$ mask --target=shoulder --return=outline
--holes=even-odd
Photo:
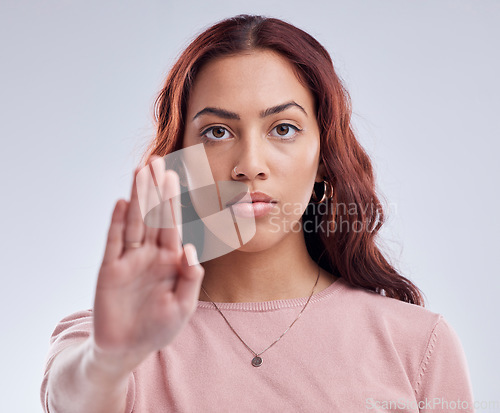
[[[386,320],[383,322],[403,328],[407,326],[412,329],[416,329],[433,327],[443,315],[432,311],[427,308],[382,295],[361,287],[351,285],[346,280],[342,279],[338,281],[343,283],[345,301],[349,302],[350,310],[359,316],[365,317],[374,322],[381,320]]]
[[[351,324],[357,325],[356,329],[359,334],[366,334],[368,339],[375,340],[386,347],[392,349],[399,354],[400,358],[412,364],[412,370],[417,369],[424,358],[433,339],[439,333],[440,339],[449,341],[454,339],[453,330],[442,314],[432,311],[427,308],[388,297],[357,286],[352,286],[344,281],[344,292],[341,305],[345,308],[347,318]]]
[[[459,387],[469,391],[470,387],[465,354],[459,336],[443,314],[432,311],[426,308],[381,295],[360,287],[352,286],[344,281],[344,293],[338,296],[344,317],[344,325],[349,335],[365,341],[365,346],[380,349],[383,354],[396,356],[391,358],[404,367],[415,390],[421,393],[429,392],[429,386],[437,387],[440,380],[449,382],[440,386],[448,390],[459,383]]]
[[[93,329],[93,313],[91,309],[81,310],[70,314],[61,319],[55,326],[50,338],[50,347],[48,356],[49,360],[51,358],[62,350],[71,345],[82,341],[89,337]]]

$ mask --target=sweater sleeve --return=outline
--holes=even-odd
[[[460,411],[465,413],[474,412],[474,404],[472,388],[466,357],[458,335],[440,313],[430,335],[426,350],[420,364],[414,387],[417,401],[421,412],[451,412]]]
[[[48,382],[51,366],[54,359],[59,353],[70,346],[79,344],[86,340],[92,332],[93,328],[93,315],[91,309],[74,313],[62,319],[55,328],[51,336],[50,341],[49,348],[45,363],[44,373],[41,385],[40,394],[41,401],[44,413],[50,413],[48,402],[49,398],[48,389]],[[135,396],[135,382],[134,375],[130,374],[129,378],[127,395],[126,412],[129,413],[133,412],[133,407]]]

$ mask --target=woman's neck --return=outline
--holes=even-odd
[[[238,302],[257,302],[306,297],[310,295],[319,273],[319,279],[313,293],[322,291],[338,278],[318,267],[317,263],[311,258],[307,250],[302,232],[292,232],[271,248],[250,252],[239,249],[200,264],[206,269],[202,285],[210,296],[210,298],[200,289],[199,301],[208,301],[233,303]]]

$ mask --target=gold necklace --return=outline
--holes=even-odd
[[[218,311],[222,316],[231,329],[237,336],[244,345],[251,351],[254,356],[251,362],[252,366],[257,367],[261,366],[263,362],[262,358],[259,356],[262,354],[268,349],[281,339],[284,335],[293,325],[298,319],[307,306],[314,292],[314,290],[318,282],[320,273],[320,267],[318,263],[318,275],[316,281],[314,285],[311,293],[307,301],[297,317],[289,327],[282,333],[280,337],[264,350],[259,353],[257,353],[250,348],[241,338],[231,325],[224,315],[218,307],[212,300],[206,291],[203,287],[203,284],[201,287],[210,300],[214,305]]]

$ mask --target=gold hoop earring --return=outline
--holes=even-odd
[[[181,208],[191,207],[192,205],[189,194],[189,191],[183,191],[182,188],[188,188],[180,183],[181,188],[181,192],[179,196],[179,201]],[[187,205],[182,204],[182,196],[185,192],[186,193],[188,194],[188,198],[189,200]]]
[[[312,195],[312,199],[313,203],[318,204],[322,203],[325,199],[330,199],[330,201],[333,197],[333,185],[328,181],[324,180],[323,182],[324,186],[323,196],[322,196],[321,200],[317,201],[317,197],[313,187]]]
[[[193,205],[190,203],[186,205],[183,205],[181,199],[180,200],[180,204],[181,208],[185,208],[191,206]]]

